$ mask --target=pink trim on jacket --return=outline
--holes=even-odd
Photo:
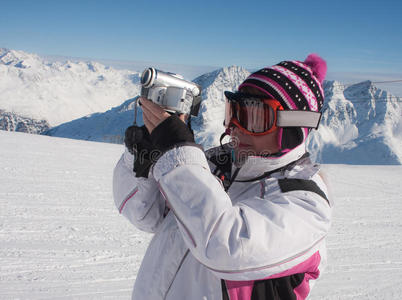
[[[130,199],[138,192],[138,188],[135,188],[131,194],[126,198],[120,206],[119,211],[120,215],[122,212],[124,207],[129,199]]]

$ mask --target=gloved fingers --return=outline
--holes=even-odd
[[[183,121],[176,115],[172,115],[161,124],[152,131],[151,135],[151,139],[156,149],[160,150],[164,152],[170,148],[174,147],[176,145],[194,143],[194,137],[192,133]]]
[[[128,140],[132,140],[133,133],[134,129],[135,126],[131,126],[127,128],[126,127],[125,135],[125,139]]]
[[[128,127],[125,132],[125,141],[131,144],[135,144],[140,142],[145,136],[145,133],[148,133],[146,129],[144,128],[133,125],[133,126]]]
[[[132,125],[126,129],[124,142],[127,148],[131,154],[135,154],[138,151],[145,149],[151,150],[153,147],[147,128],[144,126],[139,127],[134,125]]]
[[[134,171],[136,175],[134,176],[139,177],[149,178],[148,177],[149,170],[152,165],[152,161],[149,160],[149,159],[141,157],[136,157],[136,159],[134,162],[134,166],[133,171]]]
[[[144,109],[143,110],[143,118],[144,124],[146,127],[149,133],[151,133],[156,126],[156,125],[153,121],[149,119],[148,115]]]
[[[135,136],[135,126],[131,126],[127,128],[125,132],[125,136],[124,141],[125,145],[131,154],[134,154]]]

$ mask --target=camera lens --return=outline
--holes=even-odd
[[[142,85],[146,85],[149,84],[150,81],[152,77],[152,69],[150,68],[145,70],[144,71],[142,74],[141,79],[141,83]]]
[[[145,70],[142,72],[141,79],[141,84],[145,87],[150,87],[148,86],[152,85],[152,81],[154,76],[154,72],[155,72],[153,68],[149,68]]]

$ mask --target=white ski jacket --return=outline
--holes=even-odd
[[[222,184],[223,174],[210,158],[209,165],[203,150],[193,146],[183,146],[172,149],[165,153],[152,168],[148,178],[136,178],[132,170],[133,156],[126,150],[114,170],[114,197],[117,208],[132,223],[141,230],[155,233],[144,257],[135,282],[132,298],[137,300],[178,299],[281,299],[287,295],[288,299],[305,299],[309,292],[312,279],[316,279],[326,261],[325,238],[330,226],[332,205],[329,200],[327,188],[319,173],[319,167],[312,164],[308,158],[300,159],[306,152],[304,143],[280,158],[249,157],[226,193]]]

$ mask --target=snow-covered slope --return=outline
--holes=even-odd
[[[29,54],[24,52],[0,48],[0,109],[20,115],[24,117],[48,121],[52,127],[92,113],[104,111],[114,106],[120,105],[123,100],[136,96],[139,91],[139,74],[132,71],[116,70],[95,62],[47,62],[35,54]]]
[[[115,143],[123,143],[125,129],[129,126],[133,124],[134,116],[134,98],[127,100],[122,104],[109,110],[104,113],[95,113],[57,126],[43,133],[43,134],[53,136],[70,138],[84,140],[104,142]],[[143,125],[141,108],[137,105],[137,124]]]
[[[112,196],[112,175],[114,166],[123,151],[123,146],[12,132],[0,131],[0,299],[110,299],[117,300],[130,298],[132,287],[146,248],[152,236],[134,228],[115,208]],[[333,224],[327,241],[329,256],[328,265],[313,289],[310,300],[329,300],[346,299],[361,300],[374,299],[399,300],[402,293],[402,265],[400,257],[402,250],[402,221],[400,214],[402,208],[400,179],[402,175],[402,166],[375,166],[327,165],[323,168],[330,180],[336,207],[334,211]]]
[[[137,230],[127,221],[119,215],[112,197],[112,177],[113,169],[123,150],[123,145],[88,142],[15,132],[0,131],[0,289],[0,299],[129,299],[134,279],[151,236]]]

